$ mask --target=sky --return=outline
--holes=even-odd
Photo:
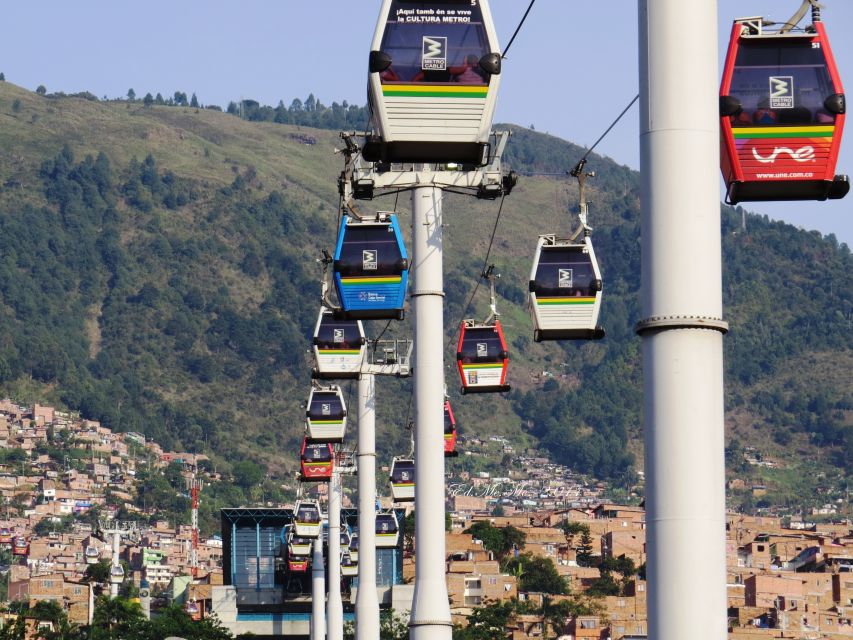
[[[176,91],[195,92],[202,103],[224,105],[248,97],[273,106],[313,94],[325,104],[345,101],[360,105],[366,102],[366,61],[380,5],[379,0],[321,0],[307,3],[294,0],[245,0],[239,3],[221,0],[148,0],[134,3],[102,0],[63,3],[46,0],[9,3],[3,8],[4,32],[0,42],[0,68],[8,81],[32,90],[43,84],[49,92],[89,91],[100,97],[123,97],[131,87],[139,98],[148,92],[170,96]],[[612,0],[608,3],[573,0],[538,0],[504,62],[496,120],[535,128],[582,145],[591,145],[638,92],[637,57],[637,3],[632,0]],[[806,228],[832,234],[853,247],[853,194],[844,200],[820,203],[744,203],[745,208]],[[853,86],[853,0],[822,0],[824,18],[840,73]],[[733,18],[759,15],[785,22],[798,7],[801,0],[718,0],[719,59],[721,66]],[[631,168],[639,168],[638,109],[636,104],[596,150]],[[528,5],[527,0],[492,0],[492,13],[503,49]],[[853,132],[848,129],[836,172],[853,174]],[[685,29],[712,28],[716,25],[685,24]]]

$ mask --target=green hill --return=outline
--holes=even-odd
[[[320,249],[333,247],[338,211],[336,179],[342,167],[336,132],[273,122],[251,122],[215,110],[37,95],[0,81],[0,392],[63,403],[120,431],[143,431],[166,446],[208,452],[224,467],[246,458],[263,462],[279,477],[294,469],[309,383],[309,338],[319,309]],[[556,459],[586,473],[629,485],[640,462],[641,375],[637,321],[640,260],[638,174],[609,160],[592,155],[588,168],[598,174],[590,184],[594,238],[606,283],[602,319],[609,337],[598,343],[534,344],[526,306],[526,283],[537,235],[567,229],[577,187],[561,177],[526,176],[504,204],[491,258],[501,275],[499,304],[512,352],[509,397],[458,397],[452,357],[455,330],[480,271],[499,206],[450,195],[446,201],[447,382],[462,433],[511,435],[518,445],[544,445]],[[828,485],[853,468],[853,396],[851,392],[853,297],[850,249],[829,238],[754,216],[722,208],[725,313],[733,328],[725,341],[732,472],[770,486],[769,501],[781,504],[816,495],[795,471],[803,465],[824,470]],[[557,138],[514,127],[508,158],[516,170],[528,173],[565,173],[584,151]],[[384,379],[379,386],[379,444],[386,455],[409,449],[406,422],[411,416],[410,382]],[[785,464],[774,475],[764,467],[742,466],[738,447],[745,444]],[[480,288],[475,316],[485,316],[487,294]],[[407,335],[409,323],[393,324],[386,335]],[[393,197],[361,206],[393,209]],[[455,464],[475,468],[485,461],[464,459]],[[406,223],[407,197],[396,203]],[[386,323],[373,323],[368,332],[377,335]]]

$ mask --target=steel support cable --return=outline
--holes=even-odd
[[[465,317],[477,292],[487,270],[491,251],[500,219],[505,198],[505,195],[502,195],[498,211],[483,265],[480,277],[468,300],[462,315],[462,319],[457,324],[457,328],[444,349],[448,348],[458,336],[459,330],[459,325]]]
[[[584,155],[581,159],[578,164],[585,161],[587,158],[597,146],[609,133],[629,110],[639,99],[639,94],[637,94],[627,106],[623,110],[619,115]]]
[[[505,58],[508,51],[522,27],[536,0],[531,0],[531,1],[520,22],[503,52],[501,56],[503,58]]]

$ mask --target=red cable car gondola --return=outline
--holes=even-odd
[[[506,381],[509,358],[506,343],[496,308],[495,279],[500,276],[494,274],[494,265],[490,265],[483,273],[481,277],[488,280],[490,289],[490,316],[482,323],[470,319],[462,320],[457,348],[457,364],[462,384],[462,394],[473,393],[504,392],[511,390]]]
[[[788,23],[778,31],[768,32],[763,18],[745,18],[734,21],[720,92],[721,140],[721,168],[727,187],[727,203],[734,204],[744,201],[819,200],[843,198],[849,191],[848,176],[835,174],[846,110],[844,93],[823,23],[819,19],[819,11],[813,8],[813,24],[800,31],[792,31]]]
[[[320,481],[326,481],[330,480],[332,473],[334,455],[331,443],[318,443],[310,441],[306,436],[303,441],[300,458],[301,466],[301,479],[303,482]]]
[[[444,453],[445,457],[453,457],[458,456],[458,452],[456,451],[457,433],[456,421],[449,401],[447,399],[444,404]]]

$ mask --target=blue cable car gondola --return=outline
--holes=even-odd
[[[347,319],[402,319],[408,280],[409,267],[406,250],[396,216],[389,213],[378,213],[375,218],[361,220],[348,216],[342,218],[333,262],[335,287],[342,309],[341,315]]]
[[[780,29],[775,31],[765,28],[772,25],[759,17],[736,20],[733,27],[720,90],[721,142],[721,168],[727,187],[727,202],[793,200],[821,200],[842,198],[850,191],[848,176],[835,174],[845,118],[846,104],[840,77],[817,6],[812,4],[812,24],[804,29],[794,31],[794,26],[804,15],[806,6]]]
[[[484,165],[497,96],[501,67],[501,55],[487,0],[444,0],[434,1],[384,0],[371,49],[369,64],[368,101],[373,131],[362,151],[367,161],[400,162],[454,162],[477,165]]]
[[[311,376],[321,379],[352,379],[358,377],[364,357],[366,340],[362,324],[359,320],[338,319],[331,310],[324,308],[320,313],[315,329],[313,340],[313,349],[315,366]]]
[[[312,387],[307,403],[306,416],[306,423],[309,435],[312,441],[319,442],[342,442],[346,430],[347,414],[346,407],[341,389],[335,385],[326,387]]]

